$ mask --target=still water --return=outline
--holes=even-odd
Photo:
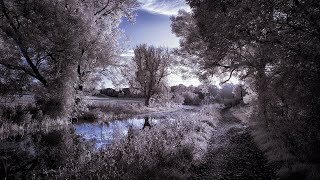
[[[117,137],[126,136],[128,133],[129,128],[140,129],[150,128],[155,125],[161,121],[161,119],[156,119],[148,117],[144,117],[146,118],[133,118],[125,120],[116,120],[111,122],[91,123],[82,123],[74,124],[74,126],[76,134],[81,135],[86,141],[94,140],[98,149],[104,146],[112,143],[113,139]]]

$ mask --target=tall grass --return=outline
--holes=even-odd
[[[0,106],[0,139],[4,139],[10,136],[21,135],[33,133],[39,131],[49,132],[51,130],[56,129],[60,126],[62,127],[70,124],[67,118],[57,118],[53,119],[47,115],[43,115],[41,110],[38,109],[31,105],[25,106],[15,106],[11,107],[7,106]]]
[[[189,112],[177,114],[171,116],[150,128],[145,128],[144,130],[131,128],[126,136],[119,129],[118,136],[115,136],[114,142],[103,149],[93,150],[92,143],[86,144],[77,136],[65,130],[61,131],[55,131],[40,137],[40,135],[32,135],[33,143],[28,143],[36,154],[28,154],[28,151],[23,149],[19,151],[10,151],[10,157],[3,157],[8,160],[6,169],[14,168],[20,170],[13,174],[8,174],[9,178],[59,179],[188,179],[192,174],[191,168],[198,165],[202,162],[207,150],[209,140],[214,132],[215,126],[220,117],[220,109],[216,106],[205,106],[198,112]],[[31,162],[32,169],[28,170],[28,168],[23,169],[19,168]],[[14,159],[18,158],[21,163]],[[37,160],[37,164],[32,162]]]
[[[180,114],[170,117],[166,121],[151,128],[142,130],[134,129],[129,130],[128,135],[121,138],[115,139],[114,143],[110,145],[105,149],[94,155],[86,165],[76,171],[71,171],[67,168],[62,170],[60,179],[69,178],[76,176],[86,179],[188,179],[191,175],[190,167],[197,166],[202,160],[206,153],[209,140],[214,132],[214,128],[220,117],[219,110],[212,106],[203,108],[199,113],[190,113]]]
[[[69,135],[53,136],[59,133],[54,133],[41,139],[47,141],[55,137],[60,138],[61,141],[55,140],[59,146],[54,148],[49,148],[42,146],[45,150],[40,151],[44,157],[41,157],[41,164],[32,171],[27,177],[45,178],[58,179],[188,179],[192,174],[191,168],[198,165],[202,162],[207,150],[209,140],[214,132],[215,124],[219,121],[220,111],[213,106],[203,108],[200,112],[181,113],[170,117],[154,126],[143,130],[131,128],[125,137],[119,129],[119,136],[116,136],[114,142],[105,148],[94,151],[84,144],[79,142],[79,138],[71,139]],[[54,159],[55,165],[53,166],[49,165],[50,159]]]
[[[277,114],[269,115],[267,118],[258,113],[258,107],[254,106],[249,106],[232,110],[233,114],[251,127],[254,140],[259,147],[264,153],[269,162],[274,165],[277,175],[283,179],[307,179],[314,180],[319,179],[320,175],[319,162],[317,162],[316,158],[312,161],[309,156],[314,156],[315,147],[309,147],[312,151],[302,148],[309,146],[305,145],[310,141],[298,136],[303,132],[306,137],[308,137],[308,132],[303,131],[304,126],[303,121],[295,120],[289,120]],[[315,130],[309,129],[311,132]]]

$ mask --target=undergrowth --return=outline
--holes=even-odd
[[[191,168],[198,165],[202,162],[207,150],[209,140],[214,132],[214,128],[220,117],[220,110],[215,106],[206,106],[199,112],[189,112],[168,117],[166,121],[149,128],[143,130],[131,128],[127,135],[122,134],[122,130],[119,130],[118,136],[114,137],[114,142],[103,149],[93,150],[90,145],[86,145],[76,136],[71,137],[66,131],[60,132],[61,135],[56,136],[57,132],[37,138],[33,137],[33,141],[37,142],[31,147],[39,154],[35,154],[28,160],[38,159],[39,161],[33,169],[29,171],[25,169],[20,170],[24,172],[14,173],[18,176],[12,176],[16,178],[32,178],[37,179],[41,178],[50,179],[188,179],[191,175]],[[17,167],[27,163],[20,163]],[[54,165],[49,164],[54,161]]]

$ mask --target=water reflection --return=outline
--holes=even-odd
[[[144,118],[144,122],[143,129],[146,129],[144,128],[149,127],[150,130],[151,126],[151,125],[149,121],[149,117],[148,116]]]
[[[126,120],[118,120],[110,122],[100,123],[84,123],[74,124],[74,127],[77,134],[82,135],[82,137],[86,140],[95,140],[97,148],[100,148],[104,146],[112,143],[113,139],[120,137],[127,136],[130,129],[140,129],[151,128],[153,123],[153,125],[158,123],[160,119],[154,119],[148,116],[147,116],[143,118],[134,118]]]

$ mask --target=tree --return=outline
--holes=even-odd
[[[146,44],[142,44],[137,46],[134,51],[134,57],[132,58],[134,65],[134,70],[135,74],[129,79],[129,83],[131,87],[143,93],[145,100],[145,106],[149,106],[150,102],[150,98],[160,91],[162,86],[164,85],[164,80],[167,75],[167,71],[170,64],[170,54],[168,49],[161,48],[157,48],[153,46],[147,46]]]
[[[112,64],[118,53],[118,38],[121,34],[117,27],[121,21],[122,15],[132,19],[132,12],[137,6],[136,0],[100,0],[90,1],[67,0],[57,1],[45,0],[41,1],[25,0],[0,0],[0,59],[0,72],[11,72],[8,78],[8,73],[4,74],[0,74],[0,79],[12,82],[14,76],[27,76],[30,82],[37,81],[45,87],[43,90],[47,95],[41,95],[52,99],[56,99],[61,105],[66,107],[62,112],[66,112],[72,103],[72,99],[74,92],[74,88],[82,89],[85,79],[89,74],[95,72],[98,66],[101,69]]]
[[[179,49],[174,49],[174,54],[182,58],[175,58],[178,64],[189,68],[182,69],[183,73],[187,73],[194,74],[198,75],[200,78],[206,76],[203,74],[207,74],[206,71],[199,71],[199,67],[201,69],[202,64],[200,63],[203,62],[198,60],[203,57],[200,56],[205,52],[206,46],[204,42],[199,33],[199,29],[194,18],[192,13],[187,12],[183,10],[179,10],[178,15],[170,17],[172,23],[171,25],[172,31],[176,36],[180,38],[180,45]]]
[[[238,0],[234,1],[228,0],[187,0],[193,11],[191,15],[192,21],[195,26],[192,30],[182,23],[174,19],[173,24],[178,24],[182,27],[173,29],[178,36],[182,36],[184,40],[192,39],[195,33],[202,42],[203,48],[198,48],[193,44],[181,43],[181,51],[189,56],[199,56],[197,64],[207,74],[221,74],[228,75],[227,80],[236,75],[250,83],[250,87],[257,95],[257,109],[252,117],[256,124],[254,130],[265,137],[257,143],[266,151],[270,161],[281,164],[285,167],[299,171],[297,167],[299,163],[308,164],[308,168],[304,170],[302,178],[308,176],[307,172],[317,171],[312,167],[317,166],[314,160],[320,158],[315,151],[320,143],[318,138],[320,125],[318,120],[320,116],[317,112],[320,107],[320,94],[318,90],[320,85],[320,60],[320,24],[319,20],[320,14],[320,2],[315,0],[299,1],[301,0],[284,1],[272,0],[244,1]],[[288,159],[280,159],[274,158],[275,152]],[[180,14],[181,19],[190,19],[190,15]],[[287,172],[288,177],[298,172]],[[180,33],[178,29],[187,30]],[[268,146],[262,144],[267,141]],[[189,48],[193,51],[184,51]],[[284,163],[291,161],[290,165]],[[283,147],[280,151],[278,147]]]

